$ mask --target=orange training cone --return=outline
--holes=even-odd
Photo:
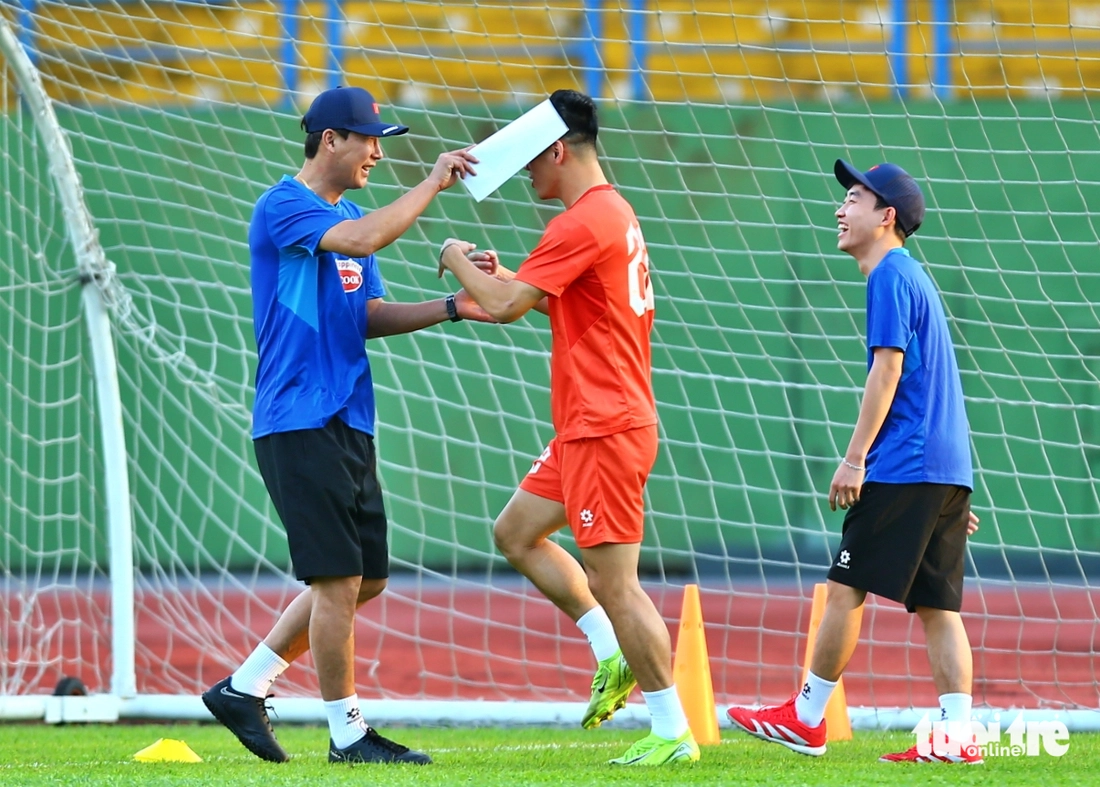
[[[694,584],[685,585],[680,626],[676,647],[673,671],[675,685],[696,742],[700,745],[716,745],[720,743],[715,702],[698,587]]]
[[[826,707],[825,715],[828,741],[852,740],[852,733],[842,676],[838,681]],[[823,583],[815,584],[801,684],[805,684],[812,660],[817,631],[821,623],[825,609],[827,594],[827,585]]]

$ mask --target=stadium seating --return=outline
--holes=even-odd
[[[339,22],[331,21],[333,3],[312,1],[296,6],[310,18],[292,31],[283,30],[280,14],[286,2],[121,2],[37,2],[32,13],[41,40],[56,42],[36,54],[50,93],[61,101],[120,99],[159,103],[211,100],[261,104],[279,102],[288,79],[305,92],[342,81],[369,83],[388,101],[438,101],[446,95],[472,100],[502,100],[524,93],[541,93],[563,84],[586,85],[582,69],[586,30],[582,0],[344,1]],[[893,47],[889,0],[650,0],[645,6],[645,47],[631,47],[632,1],[606,0],[601,20],[602,93],[629,98],[634,51],[644,52],[647,89],[658,100],[773,102],[801,98],[843,99],[846,94],[885,97],[893,91],[887,50]],[[955,0],[951,33],[954,94],[999,97],[1033,94],[1079,95],[1100,85],[1100,0],[1042,4],[1023,0]],[[931,0],[909,3],[912,23],[907,30],[908,72],[915,96],[930,94],[929,73],[935,47]],[[326,42],[339,34],[342,45],[334,50]]]

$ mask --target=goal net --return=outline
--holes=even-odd
[[[975,462],[974,508],[983,521],[969,548],[964,616],[975,652],[975,703],[992,708],[1097,708],[1095,663],[1100,567],[1100,273],[1097,265],[1100,147],[1094,91],[1100,86],[1100,18],[1091,4],[984,0],[902,4],[813,0],[509,0],[292,2],[93,0],[81,3],[6,0],[0,13],[39,77],[70,150],[96,237],[74,245],[42,124],[8,55],[0,85],[0,420],[0,696],[49,693],[62,676],[79,677],[93,693],[112,691],[115,627],[106,486],[121,473],[128,482],[133,545],[134,677],[138,696],[195,696],[242,661],[296,592],[284,534],[257,473],[249,434],[255,365],[246,229],[257,195],[301,164],[300,114],[319,90],[342,83],[367,87],[411,134],[385,143],[386,158],[363,191],[346,195],[368,210],[388,203],[424,177],[440,151],[480,140],[561,86],[600,96],[601,149],[609,176],[636,209],[649,246],[657,301],[653,374],[661,421],[661,451],[649,486],[643,569],[647,588],[674,627],[684,584],[699,583],[718,703],[782,701],[798,684],[813,584],[824,581],[842,519],[828,510],[824,493],[854,424],[865,374],[864,283],[853,260],[835,250],[836,157],[865,168],[890,159],[917,176],[930,203],[927,221],[909,245],[942,290],[962,370]],[[392,578],[387,593],[361,610],[356,628],[357,688],[364,699],[583,702],[594,663],[579,631],[512,570],[492,545],[491,523],[550,436],[547,321],[537,314],[511,326],[449,325],[369,343],[378,399],[380,468],[391,526]],[[479,205],[459,186],[440,196],[407,235],[379,254],[389,299],[420,302],[449,292],[434,276],[437,244],[453,235],[496,249],[514,269],[561,206],[540,204],[519,178]],[[871,601],[846,687],[850,705],[882,709],[935,706],[920,626],[896,604]],[[81,294],[92,286],[109,310],[126,459],[105,460],[96,380]],[[317,696],[308,655],[275,685],[280,696]]]

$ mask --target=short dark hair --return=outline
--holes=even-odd
[[[320,131],[308,132],[304,143],[304,155],[306,159],[311,160],[317,155],[324,130]],[[345,129],[333,129],[335,133],[339,134],[345,141],[349,136],[350,132]],[[304,117],[300,125],[303,131],[306,131],[306,122]]]
[[[592,98],[576,90],[565,89],[555,91],[550,98],[551,103],[562,118],[569,130],[561,139],[568,144],[586,146],[595,149],[598,133],[598,119],[596,105]]]
[[[882,197],[878,193],[872,192],[876,199],[874,210],[882,210],[888,207],[893,207]],[[895,233],[902,243],[904,245],[908,236],[897,221],[895,221],[894,230]]]

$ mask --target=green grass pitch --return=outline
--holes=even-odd
[[[777,787],[876,785],[1040,785],[1054,787],[1095,783],[1100,734],[1071,735],[1069,752],[1061,758],[1048,756],[990,759],[983,766],[891,765],[876,763],[878,755],[912,746],[913,736],[901,733],[858,733],[854,741],[832,744],[824,758],[804,757],[726,729],[720,746],[703,748],[702,761],[694,766],[651,769],[614,768],[605,764],[644,732],[639,730],[488,729],[420,728],[383,730],[399,741],[430,753],[436,762],[428,767],[331,765],[326,761],[327,730],[316,727],[279,726],[278,737],[295,759],[283,765],[264,763],[246,752],[225,729],[212,725],[133,725],[53,727],[35,724],[0,724],[0,785],[6,787],[160,785],[200,786],[353,785],[508,787],[530,785],[742,785]],[[162,737],[183,740],[205,760],[198,764],[138,763],[131,760],[132,754]]]

